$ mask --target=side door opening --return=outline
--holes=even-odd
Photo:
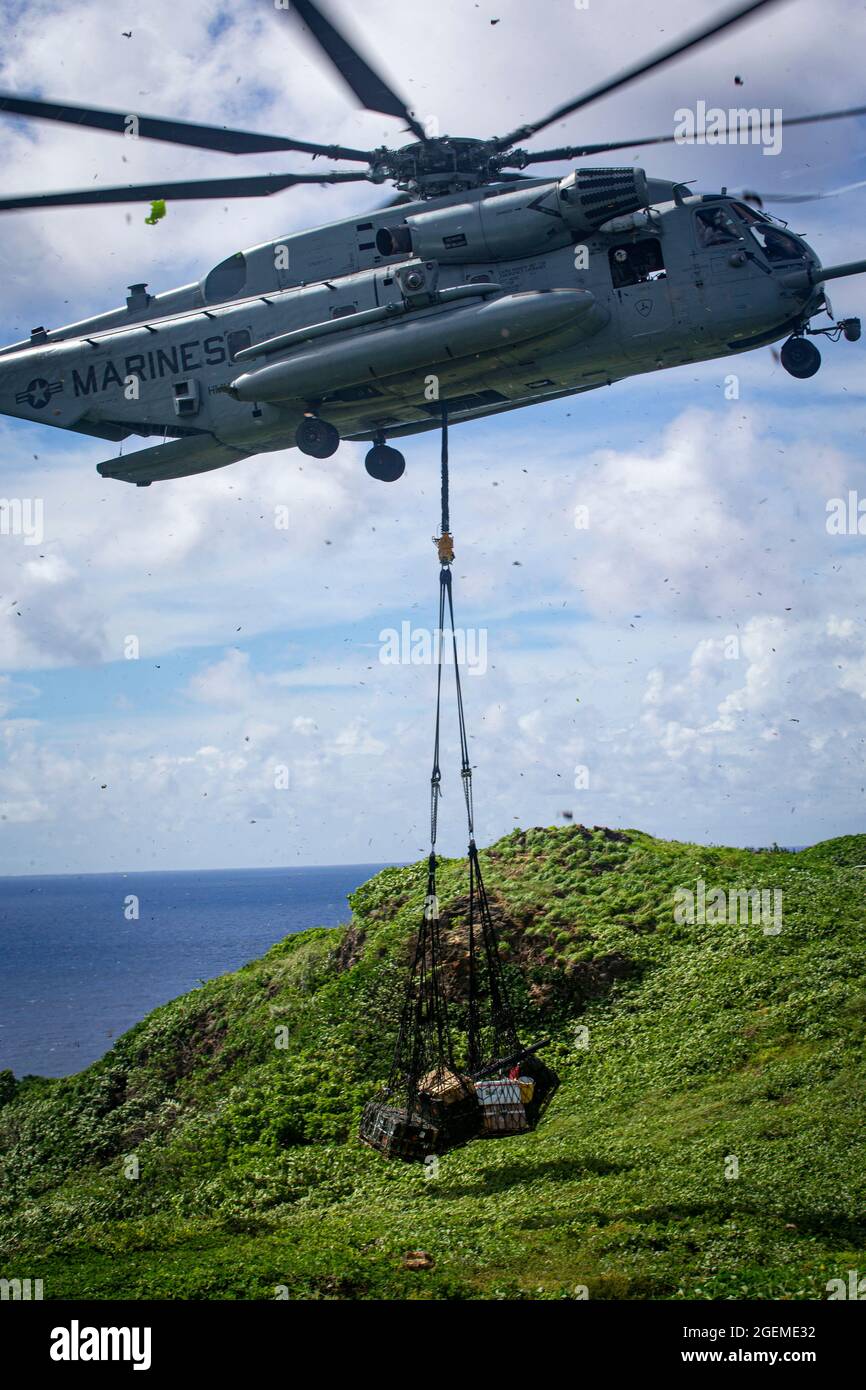
[[[609,248],[608,257],[612,284],[623,311],[621,330],[626,349],[630,340],[670,330],[674,321],[667,277],[660,238],[656,237],[642,237],[637,239],[619,243]]]

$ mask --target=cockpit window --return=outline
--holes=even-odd
[[[768,220],[766,216],[758,211],[754,208],[742,203],[737,202],[730,205],[738,216],[749,226],[759,223],[766,223]]]
[[[739,241],[741,234],[725,207],[719,207],[700,209],[695,215],[697,237],[700,248],[728,244]]]
[[[205,300],[209,303],[221,302],[240,296],[246,283],[246,261],[243,253],[236,253],[215,267],[207,276],[204,287]]]
[[[644,238],[635,242],[627,243],[612,247],[609,252],[609,261],[613,286],[617,289],[661,278],[666,275],[663,261],[660,241],[656,238]]]
[[[751,233],[761,247],[767,259],[773,263],[807,259],[807,254],[802,245],[795,236],[769,223],[762,222],[751,227]]]

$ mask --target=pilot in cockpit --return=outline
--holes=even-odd
[[[739,235],[722,207],[699,210],[696,215],[696,222],[699,246],[706,247],[728,244],[739,240]]]

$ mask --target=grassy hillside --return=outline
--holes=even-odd
[[[866,835],[828,842],[801,853],[710,848],[578,827],[513,832],[481,855],[526,1038],[548,1035],[562,1086],[537,1133],[471,1145],[441,1159],[436,1177],[365,1150],[353,1137],[359,1110],[386,1075],[407,952],[424,900],[424,865],[383,871],[352,896],[352,925],[289,936],[262,958],[153,1012],[95,1065],[65,1081],[0,1076],[0,1276],[43,1278],[46,1298],[275,1298],[280,1287],[292,1298],[574,1298],[583,1285],[592,1298],[823,1298],[827,1279],[866,1265],[864,890]],[[758,923],[677,922],[675,890],[706,888],[782,890],[783,930],[768,935]],[[458,981],[465,902],[464,864],[450,860],[441,875],[446,942]],[[407,1251],[427,1251],[426,1268],[408,1268]]]

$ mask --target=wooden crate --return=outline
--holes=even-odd
[[[425,1094],[447,1106],[459,1102],[474,1094],[474,1083],[468,1078],[463,1078],[449,1068],[433,1068],[418,1080],[418,1094]]]

